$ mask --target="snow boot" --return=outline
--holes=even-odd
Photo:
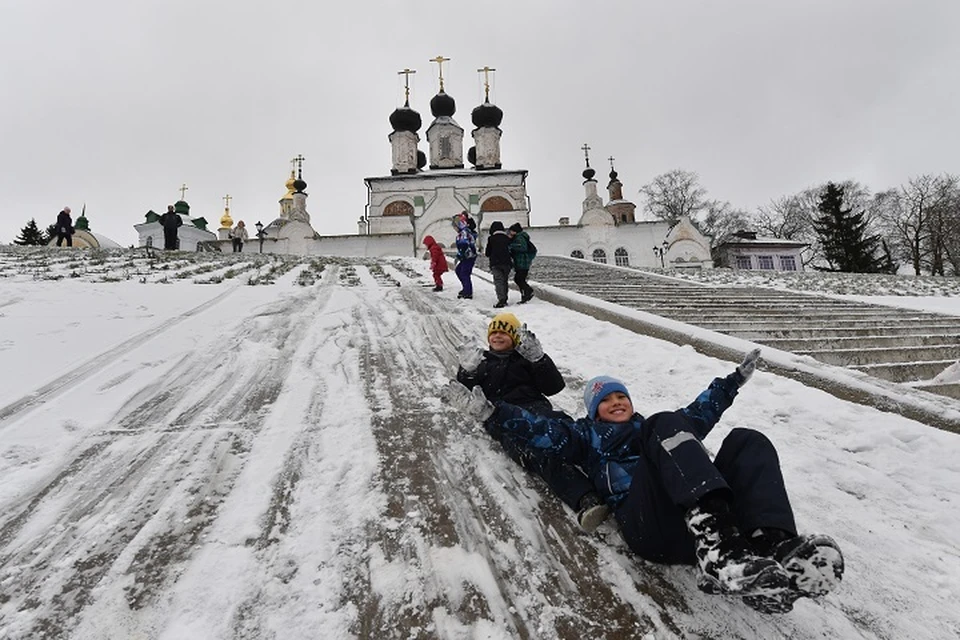
[[[608,517],[610,510],[604,501],[595,492],[590,492],[582,497],[579,502],[579,509],[577,515],[577,520],[580,527],[586,532],[591,533],[596,530],[603,521]]]
[[[504,301],[498,301],[494,306],[494,308],[502,308],[506,306],[508,302]]]
[[[744,597],[744,602],[753,608],[764,613],[786,613],[792,610],[795,601],[801,597],[816,598],[824,596],[835,588],[841,580],[845,568],[842,553],[834,540],[827,535],[808,534],[801,536],[791,536],[773,546],[772,557],[782,565],[790,578],[790,590],[776,596],[761,595]]]
[[[435,286],[433,289],[434,292],[439,292],[443,290],[443,287],[441,286]]]
[[[699,569],[698,587],[707,593],[722,594],[778,596],[789,588],[790,578],[782,566],[772,558],[758,556],[750,550],[747,540],[738,531],[728,501],[715,497],[702,500],[685,514],[685,520],[688,529],[694,538],[696,555]]]
[[[534,291],[531,289],[524,293],[519,301],[521,305],[522,304],[526,303],[534,297]]]

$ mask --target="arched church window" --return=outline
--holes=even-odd
[[[511,211],[513,210],[513,206],[511,202],[502,196],[491,196],[482,202],[480,207],[481,211],[488,212]]]
[[[602,249],[598,249],[600,248],[594,250],[592,254],[592,258],[594,262],[598,263],[607,264],[607,257],[606,252]]]
[[[584,259],[584,254],[582,251],[578,250],[573,250],[571,253],[571,257],[579,259]]]
[[[414,208],[409,202],[398,200],[389,203],[383,208],[383,216],[408,216],[414,214]]]
[[[615,264],[618,266],[622,266],[624,267],[629,266],[629,255],[627,249],[623,247],[620,247],[615,250]]]

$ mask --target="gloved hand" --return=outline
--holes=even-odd
[[[519,333],[519,343],[515,349],[521,356],[530,362],[536,362],[543,358],[544,352],[540,341],[536,338],[535,334],[527,329],[525,322],[521,327]]]
[[[457,351],[458,364],[468,376],[474,374],[484,358],[484,351],[482,347],[475,342],[465,342],[458,346]]]
[[[485,422],[495,411],[493,404],[488,401],[479,385],[475,386],[472,391],[457,381],[449,381],[441,390],[440,399],[465,415],[474,417]]]
[[[739,376],[740,380],[740,386],[743,386],[752,376],[756,368],[760,355],[761,350],[758,348],[749,352],[744,358],[741,364],[737,367],[736,372]]]

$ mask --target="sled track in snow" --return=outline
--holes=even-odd
[[[222,301],[234,291],[236,287],[232,287],[213,298],[187,311],[157,327],[152,327],[126,340],[122,343],[106,351],[41,387],[29,395],[0,408],[0,430],[23,413],[52,399],[57,394],[81,382],[107,365],[139,346],[167,331],[184,321],[209,309]]]
[[[116,414],[116,427],[102,432],[59,473],[18,506],[14,506],[0,527],[0,604],[6,610],[31,611],[31,621],[20,638],[69,638],[77,613],[93,602],[93,589],[104,579],[124,581],[127,606],[134,611],[153,605],[166,586],[175,578],[211,525],[245,463],[248,452],[263,427],[265,415],[278,396],[293,358],[292,354],[309,325],[312,310],[323,305],[323,294],[307,304],[294,296],[261,316],[262,326],[247,325],[248,339],[267,343],[277,353],[260,367],[238,368],[235,352],[213,350],[183,358],[166,379],[144,389]],[[81,380],[98,367],[157,334],[146,331],[61,378],[58,385],[48,385],[46,396]],[[25,532],[31,521],[44,513],[57,511],[56,526],[43,537]],[[190,388],[214,377],[223,393],[203,398]],[[179,317],[178,322],[195,315],[229,295],[230,290]]]

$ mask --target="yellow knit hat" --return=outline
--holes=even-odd
[[[491,334],[495,332],[504,332],[510,336],[515,346],[520,342],[519,332],[522,325],[513,313],[504,312],[495,316],[488,325],[488,339]]]

